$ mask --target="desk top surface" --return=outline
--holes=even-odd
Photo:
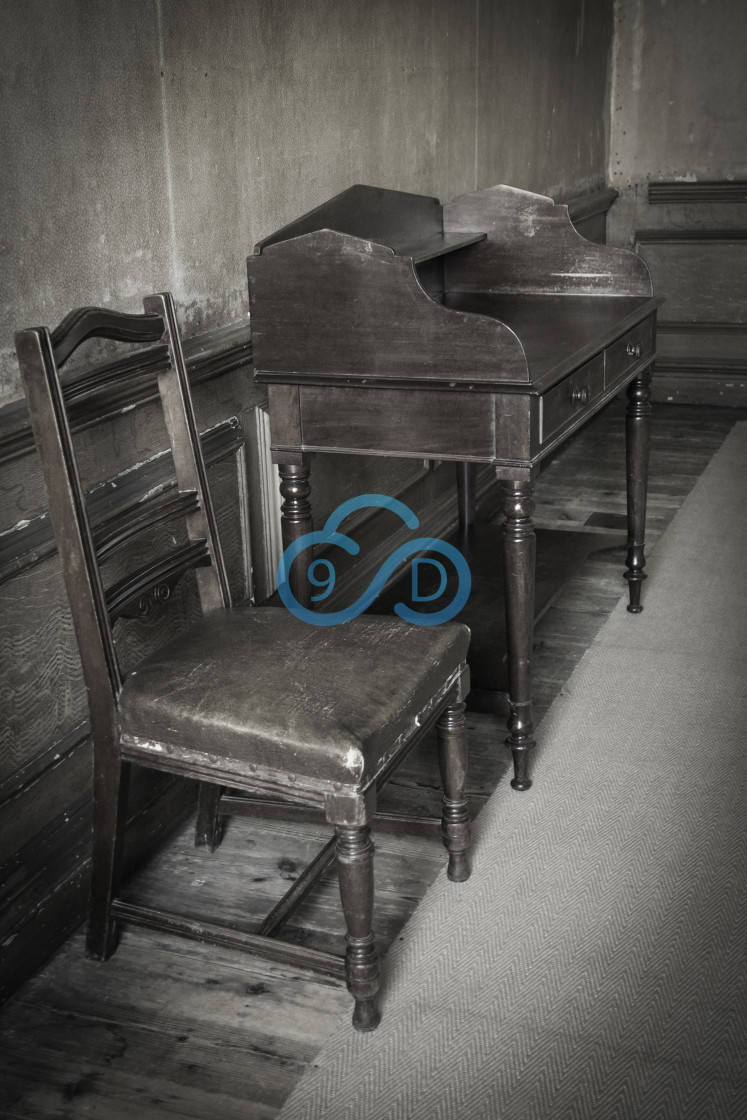
[[[649,316],[662,300],[656,298],[615,296],[565,296],[479,293],[447,293],[444,303],[448,307],[494,318],[505,324],[518,336],[526,356],[532,391],[541,392],[593,357],[608,345]]]
[[[540,395],[653,314],[661,300],[654,297],[515,295],[483,293],[447,293],[443,307],[475,318],[475,323],[495,321],[512,338],[520,376],[508,380],[499,350],[506,338],[497,335],[495,358],[485,347],[461,368],[455,362],[445,361],[441,369],[430,359],[419,365],[417,351],[408,354],[405,364],[384,360],[355,371],[351,357],[340,367],[310,369],[308,357],[284,370],[256,370],[256,380],[267,383],[327,386],[363,385],[370,389],[401,387],[445,388],[452,391],[527,392]],[[381,352],[397,357],[382,341]],[[378,328],[386,332],[385,321]]]

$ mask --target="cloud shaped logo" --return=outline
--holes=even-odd
[[[412,557],[412,597],[414,602],[432,602],[442,597],[447,585],[447,571],[441,561],[420,554],[425,552],[438,554],[450,561],[459,577],[455,597],[439,611],[421,612],[401,602],[395,604],[394,611],[401,618],[416,625],[434,626],[453,618],[466,604],[471,588],[471,576],[466,559],[454,546],[438,538],[418,537],[400,546],[384,561],[366,589],[353,604],[343,609],[326,613],[313,611],[301,605],[290,590],[289,577],[292,564],[304,552],[318,545],[340,547],[352,557],[360,552],[360,546],[348,535],[339,531],[341,524],[350,514],[364,508],[377,507],[386,509],[397,515],[409,529],[416,530],[420,524],[417,517],[402,501],[380,494],[365,494],[342,503],[330,516],[322,529],[305,534],[289,546],[280,558],[277,570],[278,591],[283,604],[299,619],[316,626],[333,626],[342,624],[360,615],[372,604],[394,574]],[[321,602],[330,595],[334,587],[336,575],[333,563],[325,557],[313,560],[306,571],[311,586],[322,590],[311,596],[312,601]],[[440,581],[438,591],[420,595],[419,578],[422,568],[427,565],[437,569]]]

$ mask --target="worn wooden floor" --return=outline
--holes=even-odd
[[[84,959],[81,935],[74,937],[45,969],[7,1004],[0,1019],[0,1116],[9,1118],[136,1117],[146,1120],[180,1117],[249,1120],[274,1116],[340,1014],[349,1014],[351,1004],[342,984],[236,954],[138,930],[125,930],[117,954],[104,966]],[[537,485],[536,521],[540,527],[599,534],[602,551],[594,552],[551,599],[536,627],[535,677],[538,720],[542,716],[626,587],[621,579],[625,516],[623,404],[616,400],[547,466]],[[233,820],[221,848],[212,856],[193,850],[189,825],[128,885],[133,898],[164,900],[177,910],[183,894],[198,895],[206,914],[221,904],[226,915],[251,928],[254,918],[265,912],[328,835],[323,826]],[[648,543],[652,546],[729,430],[746,412],[659,405],[656,409],[649,492]],[[436,837],[377,837],[377,933],[383,950],[392,942],[443,865],[442,849]],[[502,729],[494,714],[470,714],[471,782],[474,808],[509,774]],[[284,932],[287,938],[338,952],[343,943],[335,880],[329,874]],[[427,806],[439,795],[431,745],[426,743],[390,788],[390,805],[405,801]],[[609,532],[620,533],[619,543],[610,544]]]

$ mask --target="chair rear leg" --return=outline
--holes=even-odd
[[[206,846],[210,852],[214,851],[221,843],[223,832],[223,819],[219,812],[219,804],[224,787],[208,783],[202,782],[199,787],[197,819],[195,837],[195,847]]]
[[[111,915],[111,901],[119,892],[122,871],[130,770],[129,763],[121,763],[115,746],[116,757],[108,768],[95,760],[93,786],[93,836],[89,910],[86,940],[86,955],[92,959],[107,960],[116,949],[117,941],[116,927]]]
[[[374,848],[368,825],[352,827],[336,825],[336,852],[341,900],[347,926],[346,976],[347,986],[355,1001],[352,1023],[358,1031],[371,1031],[378,1026],[381,1017],[373,1000],[379,988],[380,971],[372,926],[374,883],[373,870]]]
[[[449,854],[448,877],[452,882],[464,882],[471,876],[468,854],[471,844],[471,823],[468,811],[465,789],[467,768],[467,727],[464,702],[447,707],[437,721],[437,732],[441,778],[444,791],[441,832],[443,842]]]

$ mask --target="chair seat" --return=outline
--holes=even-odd
[[[214,770],[252,786],[264,778],[299,787],[361,789],[418,725],[418,718],[466,658],[470,631],[459,622],[424,628],[387,616],[363,616],[337,627],[317,627],[298,620],[284,608],[243,606],[208,615],[139,665],[124,683],[119,705],[121,740],[124,757],[171,769],[204,777]]]

